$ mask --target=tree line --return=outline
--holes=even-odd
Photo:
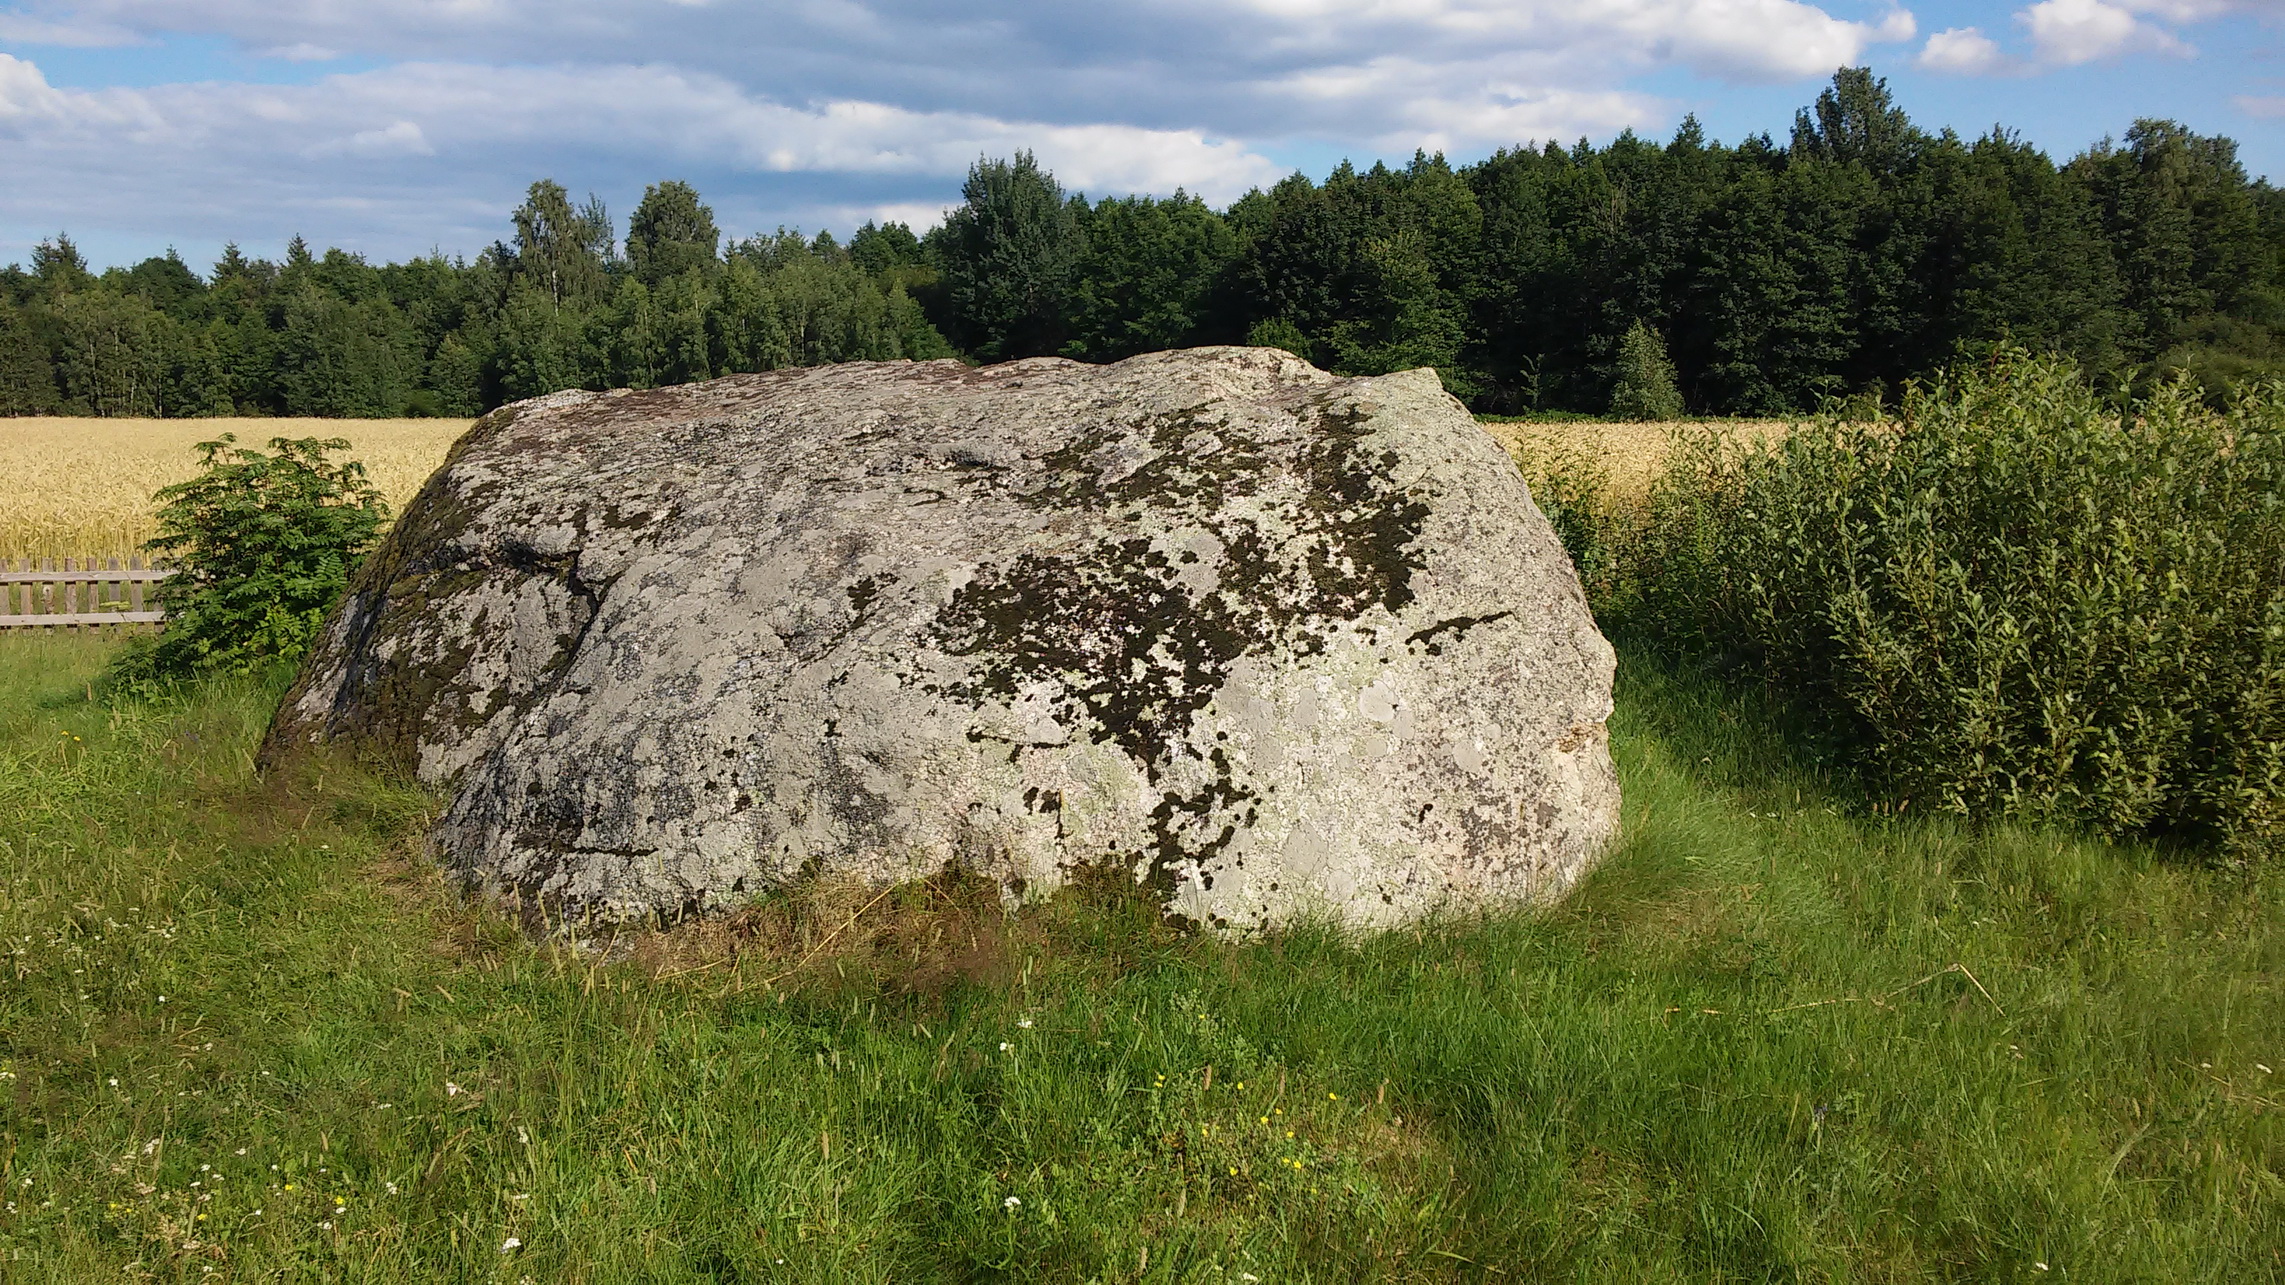
[[[2232,141],[2148,119],[2060,164],[2001,127],[1975,139],[1917,128],[1868,69],[1843,69],[1780,140],[1764,133],[1731,145],[1710,141],[1693,118],[1663,144],[1640,137],[1504,150],[1466,167],[1421,154],[1401,168],[1340,166],[1320,184],[1298,174],[1218,210],[1190,195],[1098,199],[1067,193],[1030,154],[976,163],[945,222],[919,236],[902,223],[867,223],[846,240],[782,230],[727,242],[696,190],[672,180],[648,188],[621,235],[604,206],[541,180],[513,214],[513,235],[467,260],[436,255],[383,265],[294,241],[280,264],[228,250],[203,278],[174,254],[95,274],[63,234],[0,274],[0,414],[466,416],[507,401],[570,387],[655,386],[737,372],[862,359],[1060,355],[1095,362],[1195,343],[1272,343],[1346,374],[1431,366],[1478,411],[1602,411],[1629,397],[1628,363],[1663,362],[1688,408],[1703,413],[1784,414],[1851,398],[1892,399],[1906,382],[2007,341],[2065,354],[2098,380],[2138,383],[2186,369],[2212,391],[2285,371],[2285,192],[2247,177]]]

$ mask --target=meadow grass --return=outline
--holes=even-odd
[[[0,477],[8,478],[9,500],[0,510],[0,559],[127,558],[156,533],[153,493],[164,486],[187,480],[198,471],[196,444],[231,432],[241,445],[264,448],[273,437],[346,438],[352,445],[342,458],[360,460],[396,512],[409,500],[472,421],[448,419],[353,420],[273,418],[209,419],[150,419],[67,417],[0,417]]]
[[[620,941],[609,959],[532,939],[446,890],[412,852],[429,799],[343,763],[258,773],[251,754],[278,688],[225,682],[161,703],[107,703],[93,687],[105,643],[24,636],[0,641],[0,1278],[15,1280],[656,1281],[2271,1280],[2285,1273],[2276,1067],[2285,1071],[2277,893],[2256,877],[2058,835],[1849,814],[1735,696],[1626,657],[1612,733],[1626,794],[1623,841],[1561,908],[1444,923],[1355,942],[1309,930],[1238,945],[1178,935],[1117,889],[1086,889],[1012,915],[957,879],[863,898],[815,890],[694,931]]]

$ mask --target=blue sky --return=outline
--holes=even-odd
[[[1719,139],[1784,128],[1839,64],[1870,63],[1922,125],[1979,133],[2002,122],[2062,158],[2149,115],[2237,138],[2250,171],[2285,179],[2285,0],[2026,0],[1997,4],[1868,0],[995,0],[161,0],[0,0],[0,262],[23,259],[39,237],[68,229],[98,264],[130,261],[175,246],[201,266],[229,239],[271,256],[295,233],[381,258],[474,251],[506,231],[506,214],[531,179],[548,175],[625,215],[648,181],[694,181],[734,236],[785,225],[846,231],[870,216],[933,223],[973,158],[1030,147],[1071,186],[1096,193],[1187,189],[1220,203],[1297,167],[1318,176],[1340,158],[1403,160],[1418,146],[1471,160],[1505,144],[1639,132],[1664,137],[1690,111]]]

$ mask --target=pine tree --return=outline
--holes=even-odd
[[[1675,370],[1662,339],[1638,321],[1623,336],[1615,368],[1610,413],[1615,418],[1644,421],[1678,420],[1683,412],[1683,402],[1675,384]]]

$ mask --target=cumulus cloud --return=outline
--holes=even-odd
[[[2029,34],[2038,58],[2049,65],[2071,66],[2131,52],[2183,53],[2187,47],[2170,33],[2137,19],[2133,10],[2125,3],[2109,3],[2104,0],[2041,0],[2016,15]],[[2145,7],[2188,7],[2150,5]]]
[[[2016,11],[2013,19],[2031,45],[2025,56],[2011,55],[1979,26],[1949,28],[1932,35],[1914,61],[1924,69],[1955,75],[2019,74],[2078,65],[2135,54],[2190,56],[2195,50],[2159,22],[2180,26],[2241,13],[2280,12],[2280,0],[2039,0]]]
[[[35,118],[53,118],[61,116],[65,102],[64,96],[50,86],[37,65],[0,52],[0,123],[26,121]]]
[[[1915,62],[1924,69],[1959,75],[1984,75],[2009,69],[2013,63],[1995,42],[1976,27],[1948,29],[1931,35]]]
[[[386,223],[402,216],[426,238],[438,235],[438,219],[474,198],[493,215],[457,229],[469,244],[497,235],[497,214],[547,157],[570,173],[634,172],[646,180],[677,172],[721,176],[820,173],[880,179],[958,176],[977,156],[1031,148],[1068,184],[1098,192],[1193,190],[1221,202],[1280,175],[1280,168],[1243,144],[1195,131],[1008,120],[855,101],[794,106],[759,98],[720,78],[659,67],[525,68],[410,63],[293,86],[212,83],[85,91],[51,87],[33,63],[0,53],[0,166],[45,177],[13,203],[44,227],[67,221],[131,222],[152,208],[165,210],[179,234],[246,235],[225,220],[258,206],[252,218],[294,221]],[[901,214],[942,206],[888,201]],[[845,200],[829,210],[865,210]]]

